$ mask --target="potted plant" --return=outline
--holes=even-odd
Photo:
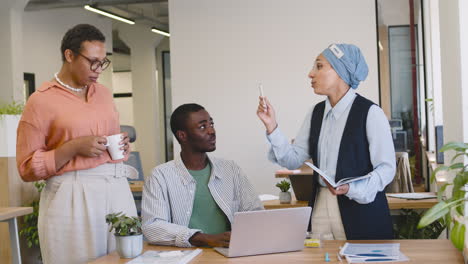
[[[290,187],[290,183],[286,180],[282,180],[282,181],[276,184],[276,187],[280,188],[281,192],[279,194],[279,200],[281,204],[286,204],[291,203],[291,194],[289,191]]]
[[[456,152],[452,159],[449,166],[440,166],[431,174],[431,181],[434,182],[436,174],[442,171],[452,171],[456,174],[454,178],[443,185],[438,192],[438,197],[439,203],[434,206],[425,213],[418,224],[418,228],[422,228],[430,224],[439,219],[443,219],[447,227],[450,231],[450,238],[457,249],[462,250],[464,246],[465,236],[465,228],[464,205],[466,200],[465,193],[466,195],[465,186],[468,182],[468,173],[467,169],[468,165],[464,164],[463,159],[468,158],[468,143],[454,142],[450,142],[443,146],[440,151],[442,152],[449,151],[454,151]],[[445,191],[448,186],[453,186],[451,198],[446,199],[442,199]]]
[[[431,224],[423,228],[417,228],[419,222],[421,218],[423,213],[413,209],[401,209],[401,210],[398,216],[391,216],[395,218],[393,224],[394,233],[396,239],[437,239],[446,228],[445,223],[443,219],[436,220]]]
[[[30,214],[23,217],[23,220],[19,234],[21,236],[25,239],[27,247],[29,251],[27,255],[30,261],[35,261],[31,257],[37,254],[37,259],[35,263],[42,263],[42,257],[40,251],[40,245],[38,231],[38,221],[40,198],[40,194],[45,186],[46,185],[45,181],[39,181],[33,183],[38,192],[39,198],[34,200],[29,204],[26,205],[33,208],[33,213]]]
[[[16,132],[19,122],[21,114],[23,110],[24,104],[14,101],[12,103],[0,105],[0,146],[2,146],[0,149],[0,157],[12,157],[16,156]]]
[[[111,214],[106,215],[106,221],[110,226],[109,232],[115,231],[114,233],[116,241],[116,249],[118,253],[121,258],[133,258],[141,254],[143,247],[143,237],[141,227],[141,222],[140,218],[136,217],[129,217],[121,212],[117,213]]]

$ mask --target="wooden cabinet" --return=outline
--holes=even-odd
[[[0,207],[20,207],[30,203],[38,195],[33,184],[31,183],[26,183],[22,181],[17,170],[15,157],[0,157]],[[0,263],[10,263],[11,259],[11,253],[8,223],[4,222],[0,222],[0,245]]]

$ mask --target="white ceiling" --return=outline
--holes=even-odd
[[[85,5],[92,5],[96,7],[124,17],[132,19],[139,23],[153,27],[153,26],[166,31],[169,31],[168,2],[167,0],[93,0],[95,1],[87,0],[30,0],[26,6],[25,11],[39,10],[60,8],[81,7]]]

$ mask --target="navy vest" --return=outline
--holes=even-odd
[[[355,177],[365,175],[371,172],[373,168],[370,158],[369,148],[369,144],[367,139],[366,126],[368,112],[373,103],[367,99],[357,94],[357,95],[351,107],[340,144],[336,172],[336,181],[348,177]],[[343,195],[338,195],[338,201],[340,212],[346,235],[348,240],[381,239],[393,239],[393,231],[391,218],[385,192],[383,191],[377,193],[374,201],[368,204],[360,204]],[[310,135],[309,140],[309,150],[314,164],[317,164],[318,142],[324,114],[325,104],[325,100],[315,106],[312,114]],[[317,195],[320,190],[318,180],[319,175],[314,172],[313,179],[313,189],[309,202],[309,206],[313,208]]]

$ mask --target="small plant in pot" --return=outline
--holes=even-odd
[[[121,212],[117,213],[111,214],[106,215],[106,221],[110,226],[109,232],[115,231],[114,233],[116,241],[116,249],[118,253],[121,258],[133,258],[141,254],[143,247],[143,237],[141,227],[141,222],[140,218],[136,217],[129,217]]]
[[[291,194],[289,191],[291,185],[290,184],[287,180],[282,180],[282,181],[276,184],[276,187],[280,188],[281,192],[279,194],[279,200],[281,204],[286,204],[291,203]]]

